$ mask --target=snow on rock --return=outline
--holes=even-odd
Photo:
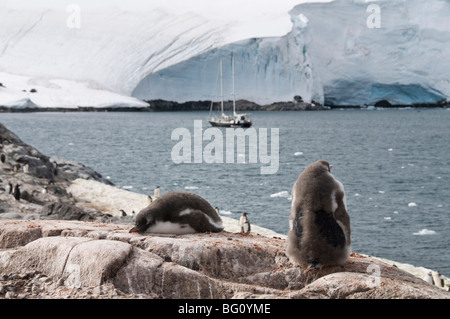
[[[95,107],[110,108],[119,107],[147,107],[148,104],[138,99],[97,88],[92,84],[85,82],[60,79],[38,78],[33,78],[26,76],[21,76],[0,72],[0,78],[5,87],[0,87],[0,106],[15,108],[37,108],[41,107],[50,108],[62,108]]]
[[[37,108],[38,106],[34,103],[31,100],[27,95],[26,93],[18,91],[19,90],[9,89],[4,87],[0,87],[0,106],[20,108]]]
[[[142,209],[149,205],[150,201],[148,196],[141,194],[135,193],[112,186],[103,184],[103,183],[91,180],[77,179],[68,187],[67,191],[72,194],[72,196],[78,200],[85,201],[87,206],[90,206],[99,210],[106,214],[114,216],[122,216],[121,210],[125,211],[130,217],[133,211],[137,214]]]

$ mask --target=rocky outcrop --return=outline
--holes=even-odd
[[[314,270],[307,270],[292,264],[285,255],[285,240],[281,238],[225,232],[214,234],[196,234],[176,236],[145,236],[127,232],[132,225],[105,224],[93,222],[55,221],[0,221],[0,298],[124,298],[207,299],[253,298],[450,298],[449,293],[397,268],[370,257],[354,254],[345,265]]]
[[[84,201],[76,200],[67,190],[74,180],[79,179],[97,181],[105,185],[112,185],[112,183],[90,168],[78,163],[49,157],[44,155],[33,147],[23,142],[13,133],[0,123],[0,207],[0,219],[67,219],[72,220],[107,221],[112,217],[98,210],[83,205]],[[19,185],[20,198],[15,198],[12,189]]]

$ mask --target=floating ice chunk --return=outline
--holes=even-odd
[[[390,217],[384,217],[384,220],[392,220],[392,218]]]
[[[303,152],[298,152],[294,153],[294,156],[302,156],[303,154]]]
[[[133,189],[133,186],[129,185],[125,185],[127,186],[122,186],[123,189]]]
[[[423,229],[418,232],[412,234],[414,235],[435,235],[436,233],[435,231],[426,229]]]
[[[391,148],[387,150],[390,152],[392,152],[394,150]]]
[[[378,191],[378,193],[383,194],[386,192],[384,191],[380,191],[382,190]]]
[[[413,202],[412,202],[408,204],[408,207],[417,207],[417,204]]]
[[[396,214],[400,213],[397,211],[392,212],[395,214]]]
[[[185,189],[188,190],[194,190],[199,188],[196,186],[185,186]]]
[[[282,192],[275,193],[270,195],[271,198],[275,198],[280,197],[288,198],[290,196],[288,191],[280,191]]]
[[[232,215],[232,212],[231,211],[223,210],[218,211],[220,212],[220,215]]]
[[[358,193],[355,193],[354,196],[357,197],[362,196]]]

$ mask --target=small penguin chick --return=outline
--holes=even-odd
[[[156,188],[154,190],[154,194],[152,200],[152,201],[157,200],[160,196],[160,186],[156,186]]]
[[[13,195],[16,201],[20,201],[21,195],[20,186],[18,183],[14,188]]]
[[[244,212],[240,218],[240,221],[241,233],[244,233],[249,234],[251,230],[251,226],[247,216],[249,214],[246,212]]]

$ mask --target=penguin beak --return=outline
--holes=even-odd
[[[330,173],[333,167],[332,165],[329,165],[329,169]]]
[[[137,226],[133,227],[132,229],[130,229],[129,233],[139,232],[142,230]]]

